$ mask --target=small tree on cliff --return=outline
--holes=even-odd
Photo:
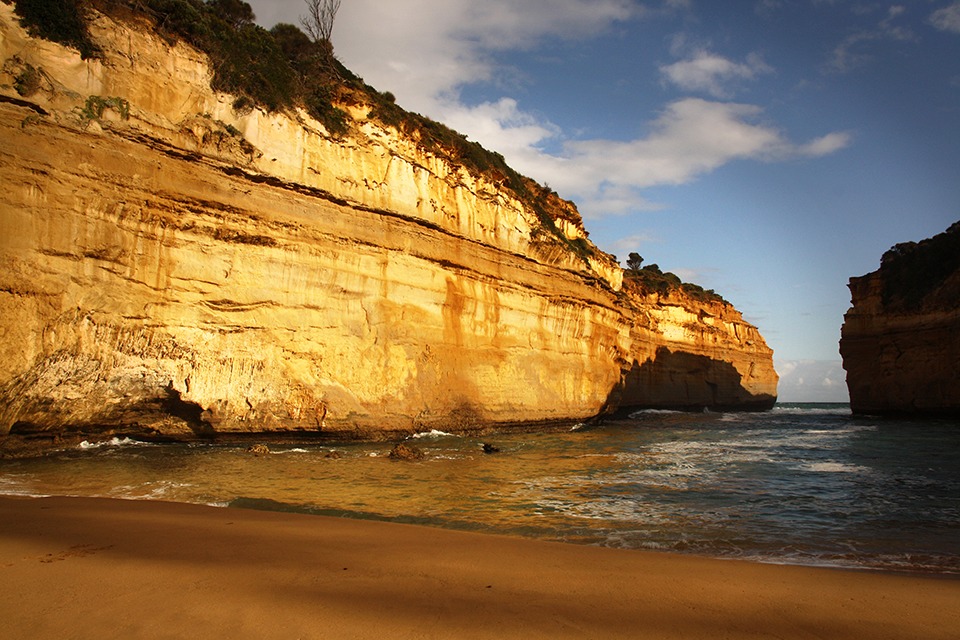
[[[626,263],[629,270],[633,272],[638,272],[641,268],[643,262],[643,258],[638,254],[634,252],[631,252],[628,257]]]
[[[308,12],[307,17],[301,17],[301,24],[313,40],[320,43],[330,43],[334,21],[341,4],[341,0],[305,0]]]
[[[242,0],[213,0],[210,5],[223,20],[231,24],[235,30],[240,30],[245,26],[253,24],[256,18],[250,5]]]

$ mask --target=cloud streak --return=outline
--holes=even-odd
[[[904,6],[894,5],[889,8],[885,17],[875,27],[859,30],[846,37],[833,51],[833,55],[826,68],[827,72],[844,74],[869,64],[873,59],[870,44],[882,41],[917,41],[917,36],[908,28],[893,23],[904,14],[905,10]]]
[[[937,29],[944,31],[960,34],[960,2],[955,2],[951,5],[940,9],[931,14],[929,21]]]
[[[688,58],[659,68],[664,80],[686,91],[706,93],[714,97],[723,99],[733,97],[732,87],[745,80],[753,80],[759,75],[773,73],[773,68],[768,65],[756,54],[751,54],[744,63],[737,63],[705,50],[698,50]]]

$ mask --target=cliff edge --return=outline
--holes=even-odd
[[[582,422],[624,406],[770,408],[777,394],[771,351],[753,326],[721,299],[625,286],[617,260],[590,244],[574,205],[496,163],[495,153],[472,162],[473,142],[444,147],[426,139],[431,134],[372,117],[388,103],[367,91],[343,89],[328,97],[335,119],[298,105],[269,108],[219,89],[209,55],[158,30],[156,16],[137,11],[138,3],[113,2],[87,5],[87,28],[96,56],[28,34],[11,4],[0,3],[0,335],[0,436],[123,431],[147,437],[184,439],[267,432],[376,439],[435,428],[462,431]]]
[[[845,314],[840,345],[852,409],[855,413],[876,414],[960,415],[960,223],[956,223],[945,232],[924,241],[899,244],[883,255],[880,270],[849,280],[853,307]]]

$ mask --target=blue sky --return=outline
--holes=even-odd
[[[960,219],[960,0],[883,2],[830,0],[660,1],[603,0],[343,0],[333,31],[334,50],[345,65],[378,89],[395,93],[399,105],[443,122],[505,156],[511,165],[577,203],[594,244],[624,260],[634,250],[648,262],[720,293],[757,326],[775,352],[783,400],[847,400],[838,349],[843,314],[849,306],[848,279],[877,269],[882,253],[896,243],[930,237]],[[251,1],[260,24],[297,23],[305,5],[301,0]]]

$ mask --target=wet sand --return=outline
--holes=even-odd
[[[552,543],[388,523],[158,502],[84,498],[0,499],[0,626],[5,639],[130,638],[283,639],[508,638],[734,638],[955,639],[960,637],[960,580],[764,564]]]

